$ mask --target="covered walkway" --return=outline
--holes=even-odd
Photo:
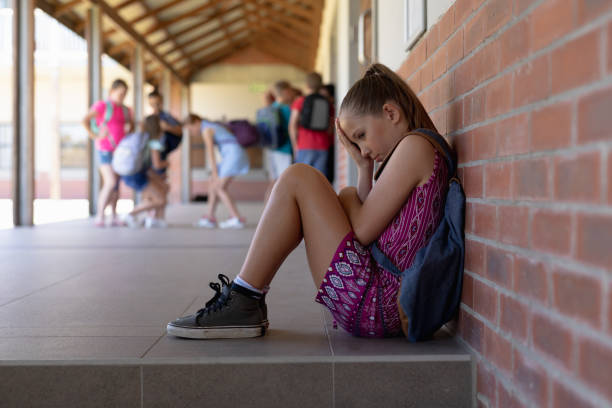
[[[41,226],[36,228],[0,231],[0,375],[1,406],[157,407],[202,406],[207,401],[218,407],[248,406],[256,394],[258,407],[406,406],[407,401],[419,401],[420,406],[467,407],[471,400],[471,356],[445,333],[431,343],[407,344],[404,339],[386,340],[357,339],[333,327],[329,312],[314,302],[315,288],[309,274],[304,248],[300,246],[286,261],[278,273],[267,301],[271,325],[267,335],[258,339],[197,341],[166,337],[165,324],[180,315],[195,312],[213,295],[207,284],[219,273],[235,276],[246,253],[262,205],[245,205],[250,227],[240,231],[203,230],[190,227],[202,209],[195,206],[175,206],[169,214],[170,230],[92,229],[85,220]]]

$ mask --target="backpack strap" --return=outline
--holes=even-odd
[[[372,257],[374,258],[376,262],[380,265],[386,270],[390,272],[394,275],[400,277],[402,276],[402,272],[379,248],[375,240],[370,249]]]
[[[449,170],[448,174],[450,179],[454,178],[456,176],[457,166],[456,155],[453,148],[449,145],[443,137],[430,129],[420,128],[410,132],[409,135],[417,135],[426,138],[445,159]]]

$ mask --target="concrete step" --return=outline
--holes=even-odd
[[[442,331],[433,341],[411,344],[402,339],[362,339],[333,328],[328,311],[313,301],[316,291],[309,274],[304,247],[297,248],[281,266],[267,298],[271,328],[265,337],[254,339],[194,341],[165,336],[166,322],[197,310],[212,296],[207,282],[216,280],[218,272],[234,276],[241,266],[262,205],[240,204],[250,221],[248,229],[238,231],[200,230],[189,225],[201,213],[201,206],[171,207],[169,213],[169,230],[94,229],[88,222],[78,221],[35,228],[0,231],[0,408],[9,407],[311,407],[473,407],[473,363],[470,356],[452,337]]]

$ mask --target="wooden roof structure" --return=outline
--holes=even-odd
[[[98,5],[102,13],[103,49],[106,54],[128,68],[134,46],[139,43],[145,51],[145,80],[155,84],[160,82],[162,72],[166,69],[182,82],[187,84],[196,72],[251,45],[268,54],[307,71],[314,67],[324,0],[36,0],[36,5],[81,36],[85,36],[87,9],[92,5]]]

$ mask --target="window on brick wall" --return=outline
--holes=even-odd
[[[12,163],[12,124],[8,123],[0,123],[0,170],[10,170]]]
[[[82,124],[78,123],[61,123],[59,127],[59,132],[61,147],[61,167],[65,169],[83,168],[87,168],[87,135],[83,128]]]

